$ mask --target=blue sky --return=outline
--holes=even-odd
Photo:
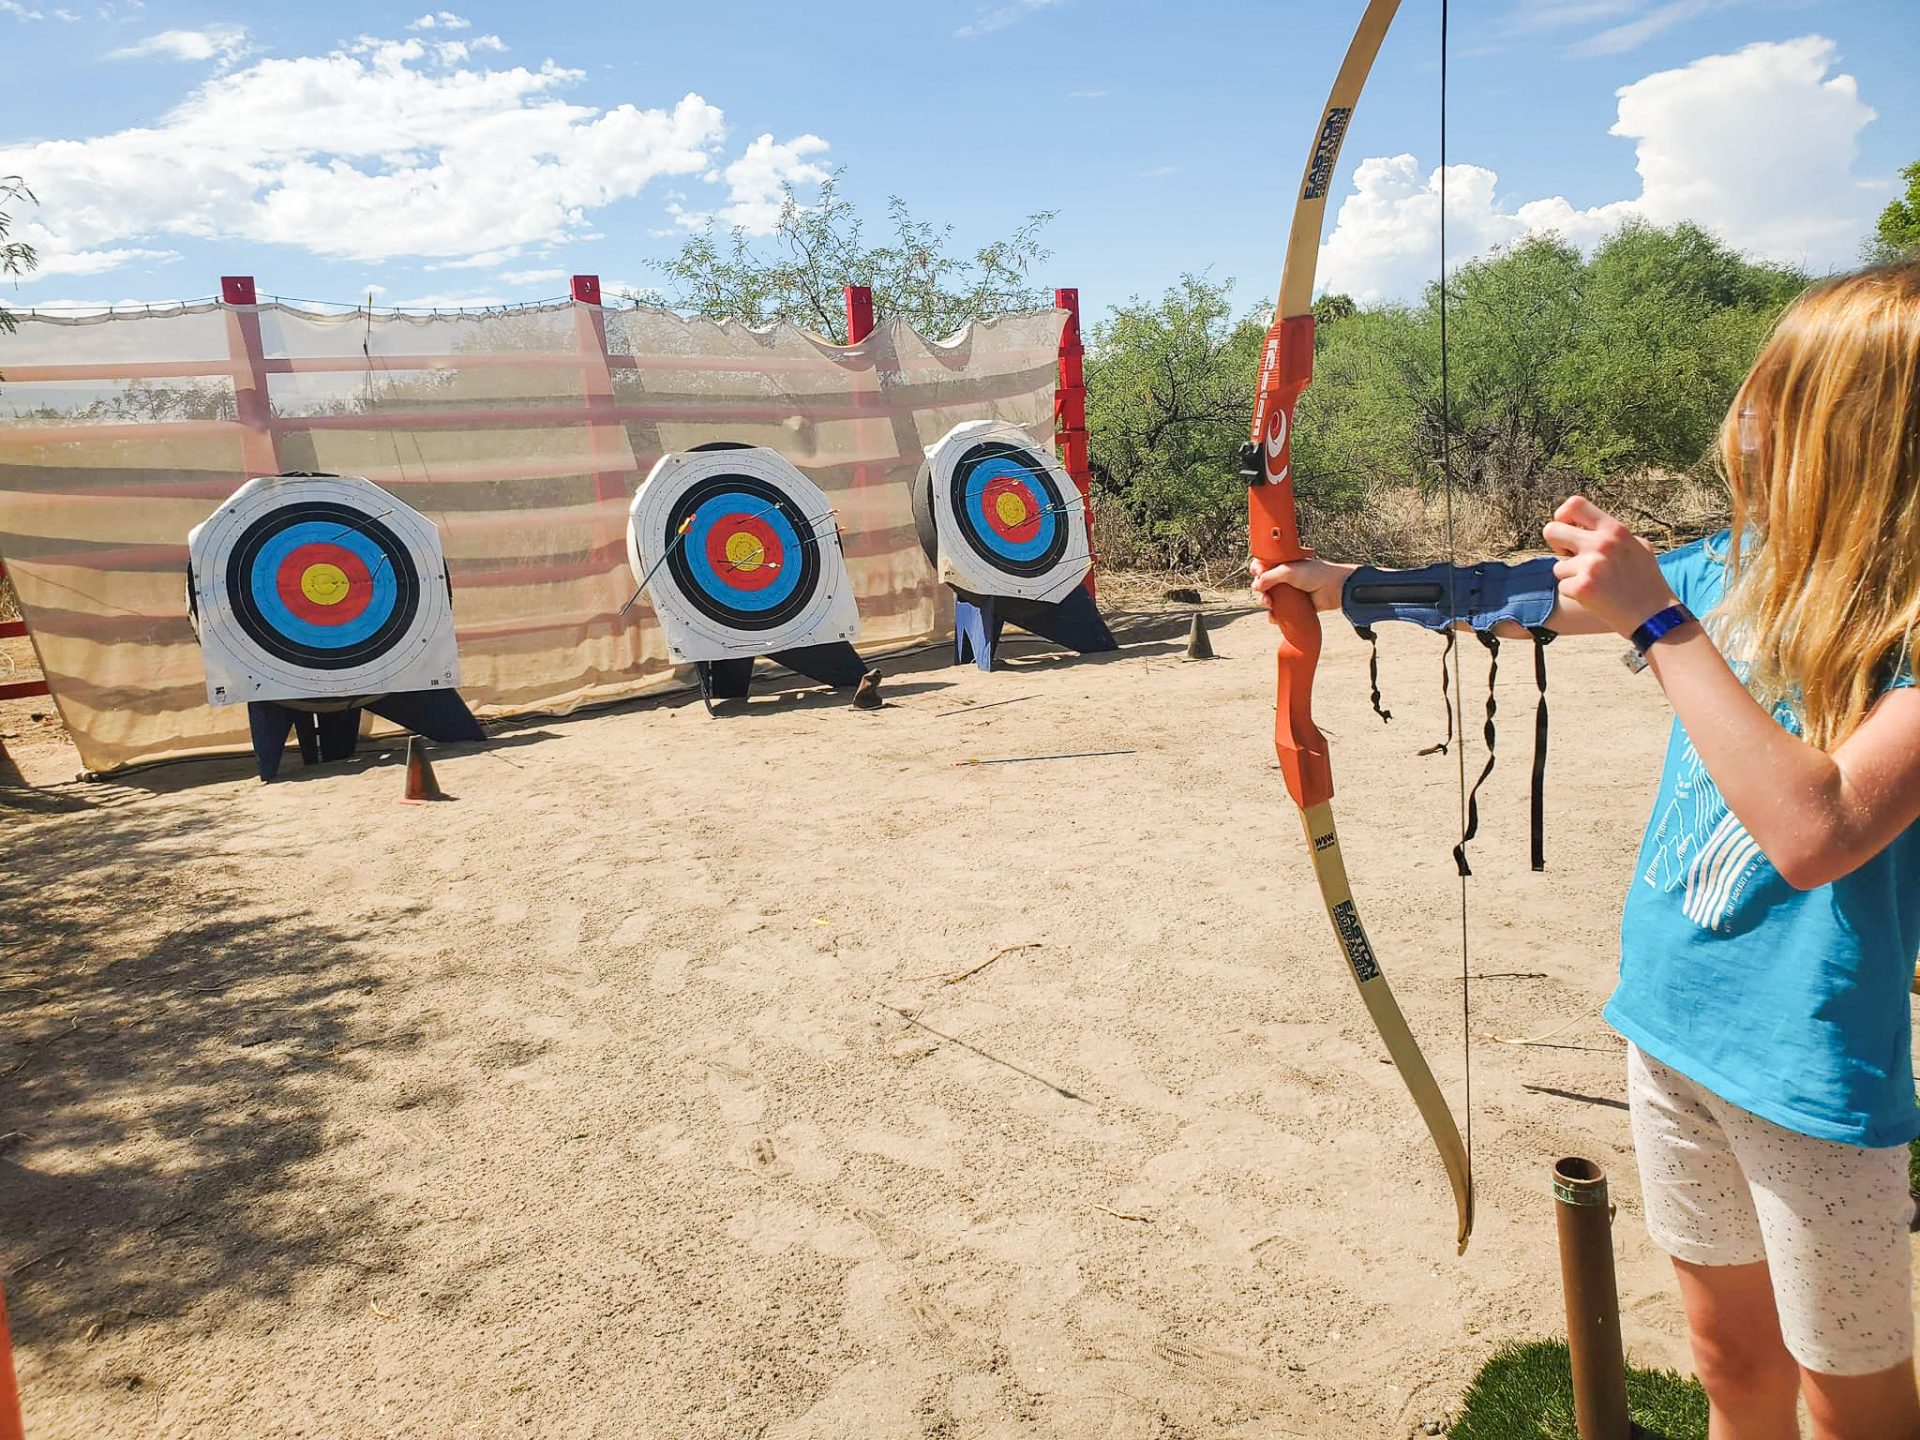
[[[558,295],[572,271],[639,288],[658,283],[649,267],[703,214],[760,225],[782,176],[808,189],[825,167],[844,166],[846,192],[874,216],[889,193],[972,244],[1001,236],[1028,212],[1054,209],[1044,283],[1078,285],[1090,310],[1161,291],[1186,270],[1236,278],[1238,301],[1251,308],[1275,287],[1294,187],[1318,111],[1361,1],[1166,4],[1055,0],[955,3],[461,4],[451,12],[361,3],[311,6],[0,0],[0,45],[14,62],[0,100],[0,173],[23,172],[43,203],[14,217],[45,255],[45,271],[6,293],[9,305],[204,297],[221,273],[255,273],[263,292],[352,303],[374,287],[381,303],[488,303]],[[1903,164],[1920,157],[1920,6],[1905,0],[1460,0],[1452,16],[1451,231],[1458,256],[1550,228],[1588,245],[1629,215],[1706,223],[1743,250],[1826,269],[1849,264]],[[1329,218],[1321,276],[1367,299],[1409,295],[1435,272],[1438,44],[1436,0],[1405,0],[1350,132]]]

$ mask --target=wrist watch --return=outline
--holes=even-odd
[[[1630,638],[1633,648],[1623,659],[1629,669],[1637,673],[1647,667],[1646,652],[1651,646],[1668,634],[1686,624],[1695,622],[1696,618],[1683,604],[1676,603],[1657,612],[1633,631]]]

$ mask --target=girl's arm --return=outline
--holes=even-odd
[[[1254,594],[1261,599],[1276,585],[1287,584],[1311,594],[1317,612],[1340,609],[1345,581],[1359,567],[1311,558],[1262,569],[1257,559],[1250,564]],[[1562,587],[1545,625],[1559,635],[1608,633],[1612,627],[1569,598]],[[1517,623],[1502,622],[1495,632],[1507,638],[1526,638],[1527,631]],[[1463,621],[1456,628],[1469,629]]]
[[[1647,652],[1651,668],[1732,812],[1788,883],[1804,891],[1832,882],[1864,863],[1920,817],[1920,690],[1906,687],[1884,695],[1857,730],[1829,754],[1786,731],[1741,683],[1704,629],[1694,622],[1670,633]],[[1618,521],[1578,495],[1563,503],[1543,533],[1550,548],[1561,557],[1555,568],[1562,600],[1588,619],[1625,636],[1676,600],[1652,551]]]
[[[1920,686],[1894,690],[1882,698],[1859,728],[1829,755],[1785,730],[1747,691],[1697,622],[1672,632],[1648,651],[1651,668],[1731,810],[1789,885],[1808,890],[1841,878],[1878,852],[1920,816]],[[1557,556],[1558,597],[1547,626],[1559,634],[1619,634],[1625,637],[1676,599],[1651,549],[1606,512],[1577,495],[1563,504],[1542,534]],[[1262,571],[1255,561],[1253,589],[1261,597],[1280,583],[1311,593],[1317,611],[1338,609],[1345,580],[1357,567],[1308,558]]]

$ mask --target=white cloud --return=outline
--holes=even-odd
[[[481,52],[504,52],[507,47],[498,35],[485,34],[466,41],[451,40],[430,42],[431,51],[442,66],[455,64]]]
[[[487,292],[469,292],[465,293],[435,292],[382,303],[395,309],[450,310],[484,308],[518,303],[515,298]]]
[[[953,31],[955,38],[966,39],[975,38],[1011,27],[1035,12],[1058,4],[1061,0],[1010,0],[1012,1],[980,13],[974,21]]]
[[[236,62],[250,52],[246,28],[238,26],[213,26],[203,30],[174,29],[161,32],[129,46],[111,52],[108,58],[121,59],[153,56],[196,62],[217,59],[226,64]]]
[[[1576,54],[1595,56],[1623,54],[1635,49],[1680,24],[1728,8],[1740,0],[1668,0],[1643,14],[1605,29],[1574,47]]]
[[[725,132],[723,112],[694,93],[667,107],[597,109],[562,98],[581,73],[548,62],[536,69],[437,66],[422,41],[367,39],[322,56],[255,60],[197,88],[156,123],[83,139],[56,139],[0,148],[0,174],[31,174],[41,202],[29,241],[41,247],[44,263],[184,237],[297,246],[322,256],[370,262],[403,255],[445,261],[491,254],[496,264],[528,246],[564,243],[593,233],[593,212],[664,178],[712,174]],[[763,135],[720,173],[730,196],[720,214],[756,219],[779,178],[818,179],[823,173],[804,158],[827,147],[814,135],[780,143]]]
[[[777,142],[771,134],[762,134],[752,141],[740,157],[707,179],[726,183],[728,200],[713,211],[691,211],[676,203],[667,207],[678,225],[692,230],[702,227],[710,217],[753,234],[769,234],[776,224],[784,198],[784,187],[819,183],[827,179],[830,172],[806,158],[829,150],[828,141],[808,133],[785,142]]]
[[[29,278],[38,281],[63,276],[84,276],[97,274],[142,261],[165,263],[181,259],[178,251],[136,247],[49,253],[42,248],[36,265]],[[38,227],[23,226],[20,233],[27,234]]]
[[[21,22],[32,22],[44,19],[43,13],[20,3],[16,0],[0,0],[0,14],[12,15]]]
[[[430,272],[464,269],[490,269],[518,258],[522,252],[523,246],[513,246],[505,249],[479,252],[474,254],[426,265],[424,269]]]
[[[453,12],[443,10],[436,12],[425,14],[408,24],[407,29],[416,31],[435,29],[458,31],[470,28],[470,21]]]
[[[1508,17],[1508,28],[1517,31],[1565,30],[1597,25],[1606,27],[1573,45],[1572,54],[1589,56],[1624,54],[1687,22],[1742,5],[1751,4],[1754,0],[1520,0]]]
[[[1838,49],[1830,39],[1812,35],[1788,42],[1759,44],[1652,74],[1619,90],[1617,118],[1609,133],[1635,141],[1641,194],[1580,209],[1559,195],[1517,203],[1499,197],[1495,172],[1466,163],[1448,170],[1449,260],[1457,263],[1534,234],[1554,232],[1586,249],[1630,217],[1668,226],[1685,220],[1700,224],[1743,252],[1818,269],[1850,263],[1875,201],[1872,187],[1852,175],[1859,134],[1875,117],[1850,75],[1832,73]],[[1438,171],[1423,175],[1412,155],[1363,160],[1321,256],[1320,276],[1326,287],[1366,301],[1411,296],[1434,277],[1439,210]]]
[[[1068,92],[1066,99],[1090,100],[1106,98],[1109,92],[1105,89],[1096,88],[1079,89]]]
[[[572,272],[563,267],[555,267],[501,272],[496,277],[502,284],[521,287],[542,285],[567,280]]]

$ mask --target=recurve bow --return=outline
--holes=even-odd
[[[1311,694],[1322,641],[1319,619],[1308,594],[1283,584],[1268,592],[1272,618],[1280,630],[1275,738],[1280,767],[1301,817],[1324,905],[1363,1001],[1430,1132],[1451,1184],[1457,1208],[1459,1250],[1464,1252],[1473,1224],[1473,1191],[1469,1155],[1451,1110],[1410,1030],[1375,955],[1355,908],[1331,810],[1333,784],[1326,740],[1311,716]],[[1324,211],[1349,119],[1400,0],[1369,0],[1333,86],[1309,152],[1294,212],[1274,321],[1264,343],[1245,474],[1249,482],[1250,552],[1266,567],[1309,555],[1300,539],[1289,453],[1295,407],[1311,380],[1314,355],[1313,287]]]

